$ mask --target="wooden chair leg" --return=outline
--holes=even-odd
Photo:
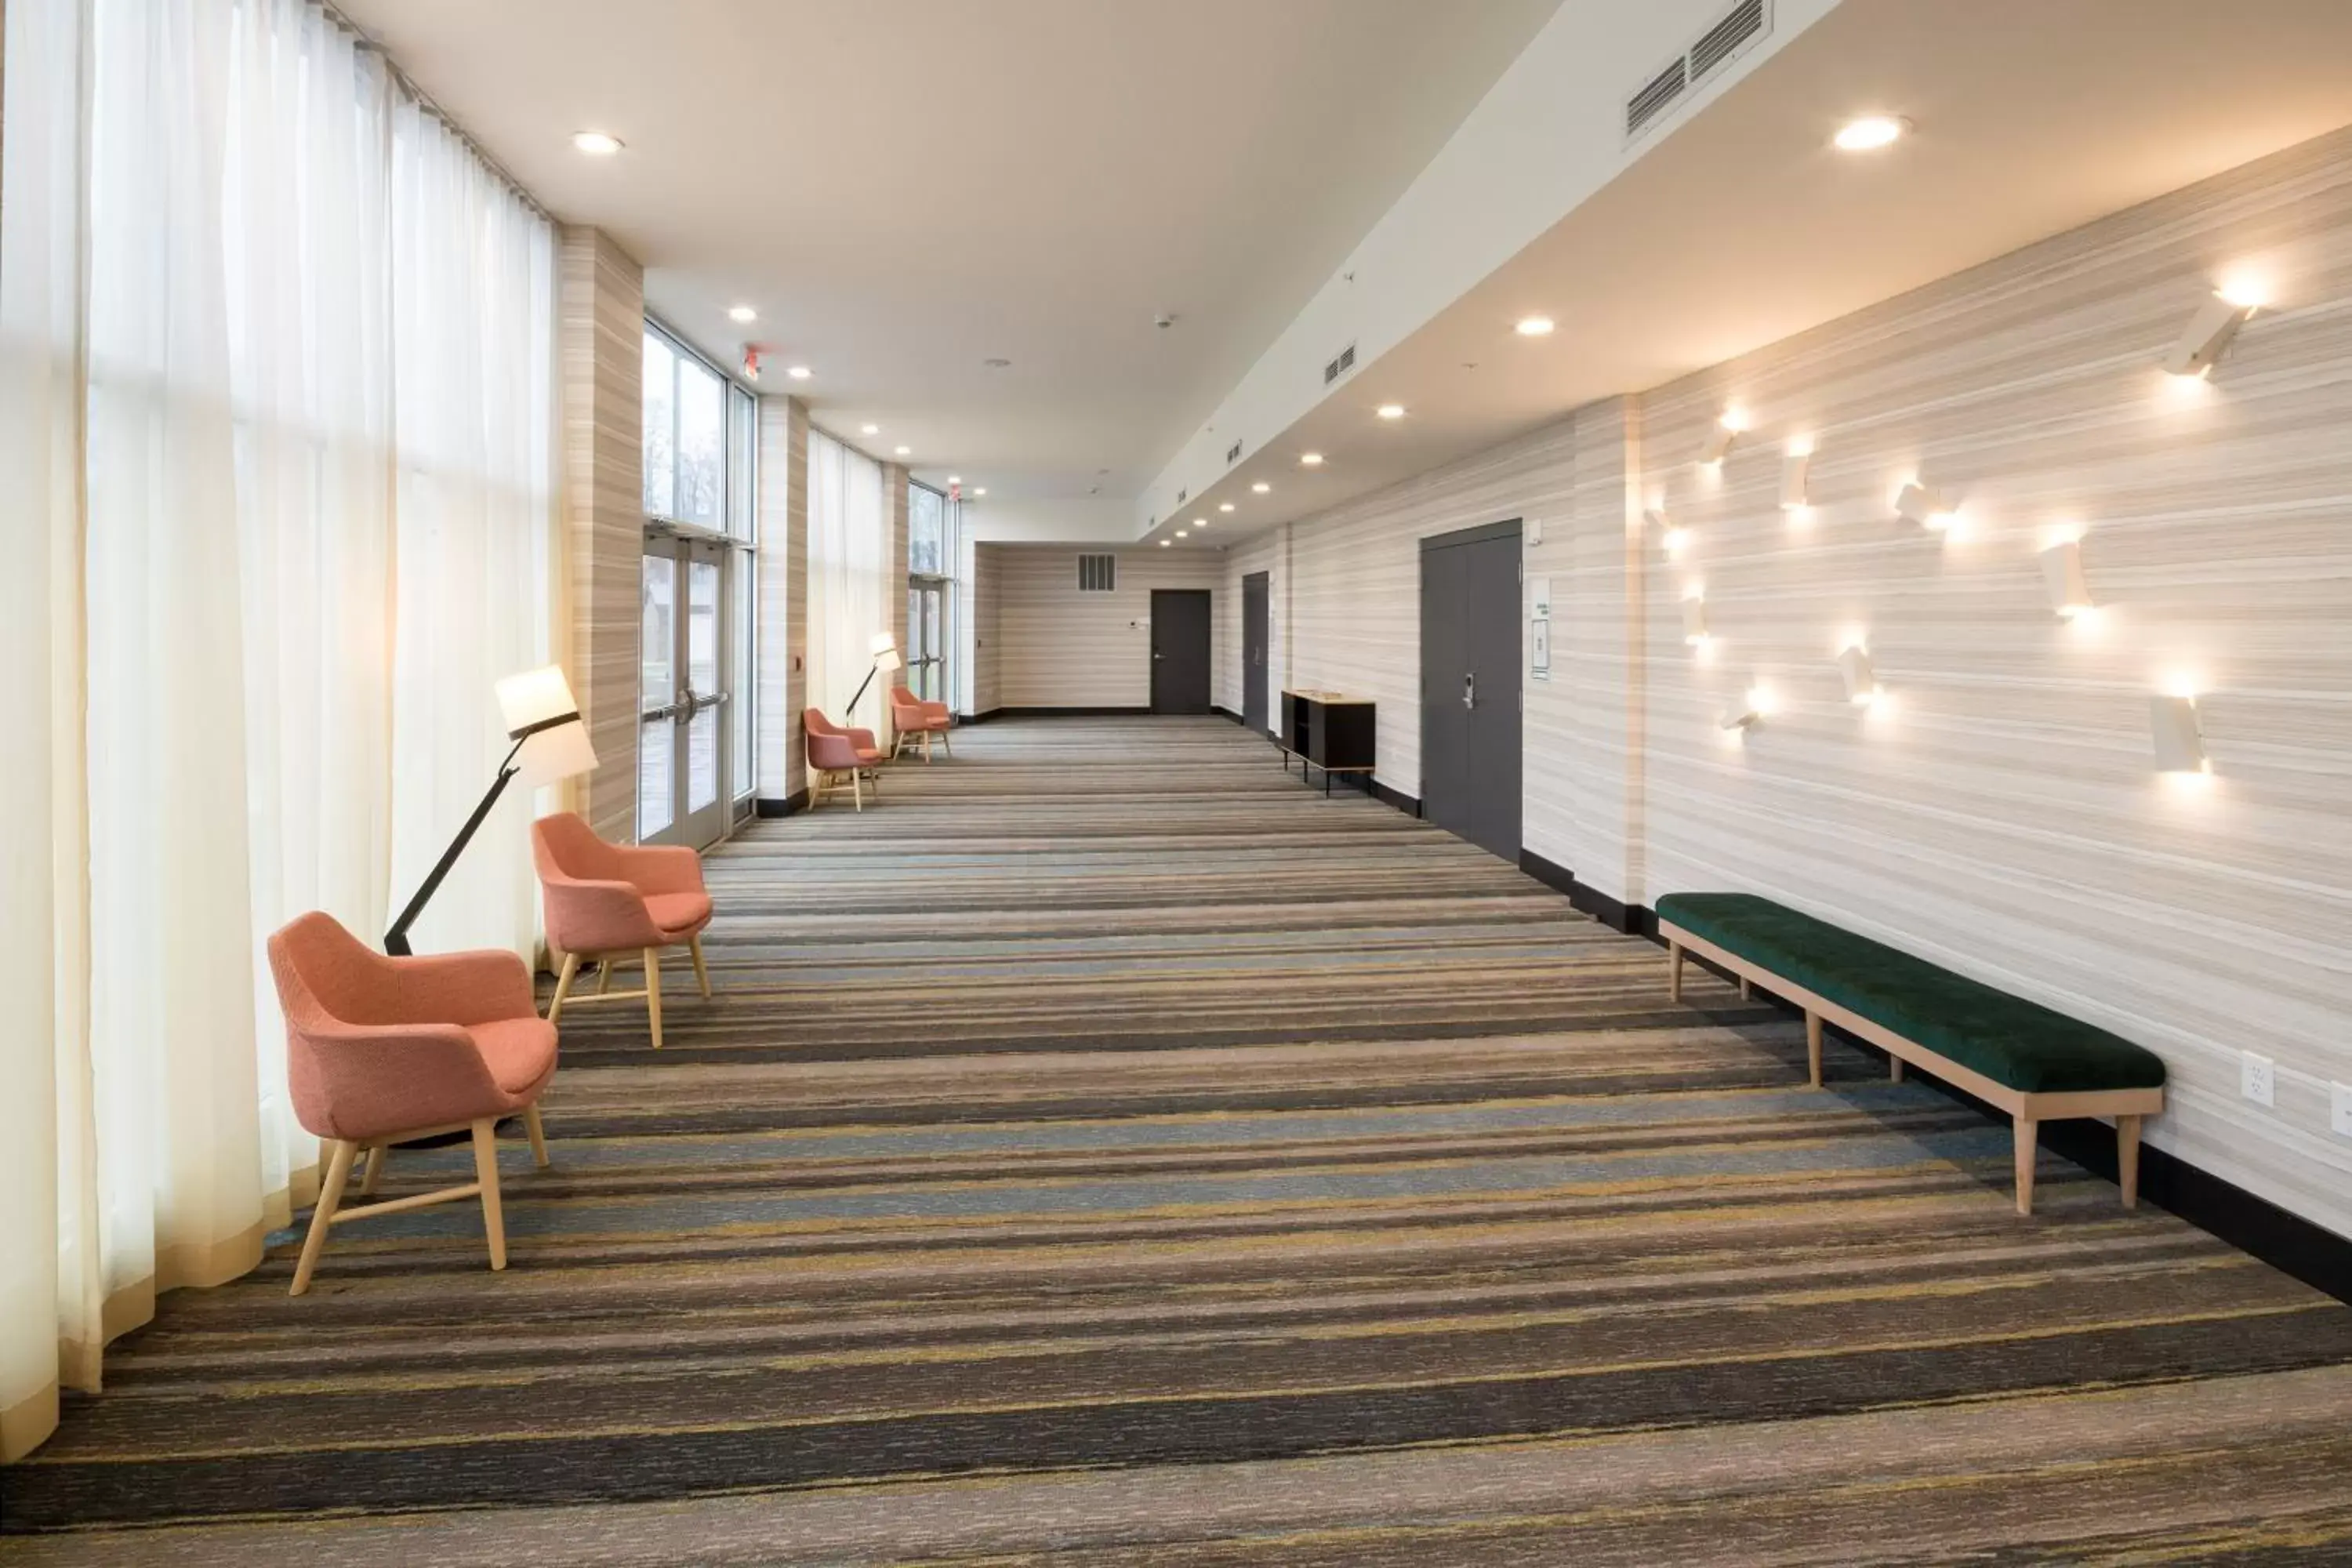
[[[921,753],[923,761],[927,766],[931,761],[931,732],[928,730],[921,732]]]
[[[596,994],[600,995],[608,994],[614,965],[614,961],[609,957],[598,960],[599,980]]]
[[[659,970],[659,949],[648,948],[644,952],[646,970],[646,988],[652,1045],[655,1049],[662,1048],[662,1016]]]
[[[373,1196],[376,1194],[380,1178],[383,1169],[388,1163],[389,1144],[376,1143],[368,1149],[368,1158],[360,1192],[361,1196]]]
[[[507,1267],[506,1242],[498,1173],[495,1119],[484,1119],[471,1123],[472,1143],[492,1270],[502,1270]]]
[[[942,730],[938,732],[940,743],[943,751],[949,757],[952,758],[952,749],[948,730]]]
[[[540,1109],[534,1102],[524,1111],[524,1120],[536,1167],[543,1169],[548,1168],[551,1162],[547,1149]]]
[[[2123,1208],[2137,1209],[2138,1197],[2138,1173],[2142,1119],[2139,1114],[2117,1115],[2116,1124],[2119,1183]]]
[[[689,951],[700,994],[707,1000],[713,994],[704,953],[698,932],[688,939]]]
[[[1669,942],[1670,964],[1669,986],[1671,1001],[1679,1002],[1682,996],[1684,952],[1679,943]]]
[[[581,962],[579,953],[565,952],[556,989],[551,1000],[546,1020],[552,1024],[559,1021],[562,1005],[576,976]]]
[[[349,1141],[336,1140],[332,1146],[328,1167],[289,1293],[296,1297],[306,1293],[351,1173],[357,1144]]]
[[[1822,1044],[1823,1029],[1822,1018],[1817,1013],[1808,1012],[1806,1018],[1806,1032],[1810,1086],[1819,1089],[1822,1085]]]
[[[863,770],[854,769],[850,772],[854,803],[858,813],[862,814],[863,803]]]
[[[2038,1152],[2038,1121],[2022,1116],[2014,1118],[2014,1167],[2017,1212],[2021,1215],[2030,1215],[2032,1212],[2036,1160]]]

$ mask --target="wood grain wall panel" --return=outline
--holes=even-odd
[[[806,405],[796,397],[766,395],[759,402],[760,502],[758,699],[760,795],[781,804],[806,787],[800,716],[806,704],[804,657],[806,630],[808,418]]]
[[[1126,548],[1105,552],[1118,556],[1116,591],[1081,594],[1076,585],[1078,547],[983,543],[977,549],[997,585],[997,674],[1000,706],[1016,708],[1144,708],[1150,704],[1150,597],[1153,589],[1207,589],[1222,600],[1227,573],[1222,553]],[[1222,604],[1212,604],[1212,670],[1222,668],[1231,646]]]
[[[638,721],[638,649],[643,525],[642,439],[643,269],[600,230],[572,226],[560,231],[559,327],[565,532],[570,612],[568,670],[600,763],[575,793],[579,809],[600,835],[624,843],[635,840]]]
[[[2327,1132],[2327,1081],[2352,1081],[2352,133],[2338,133],[2056,238],[1647,395],[1648,481],[1694,542],[1649,592],[1648,849],[1658,891],[1718,886],[1763,891],[2141,1040],[2167,1058],[2173,1107],[2149,1131],[2157,1144],[2341,1232],[2352,1233],[2352,1144]],[[2279,306],[2256,315],[2209,382],[2172,383],[2157,362],[2213,285],[2240,267],[2267,277]],[[2197,685],[2213,776],[2186,780],[2153,771],[2147,700],[2180,679]],[[2053,530],[2076,527],[2098,616],[2069,626],[2047,605],[2036,553]],[[1895,518],[1890,497],[1913,471],[1962,499],[1962,527],[1942,537]],[[1874,711],[1846,702],[1832,657],[1849,632],[1864,636],[1887,700]],[[1781,441],[1811,436],[1813,510],[1792,519],[1777,507]],[[1717,476],[1690,464],[1709,422],[1734,401],[1757,423]],[[1769,686],[1780,709],[1742,743],[1714,719],[1751,678]],[[1703,658],[1682,645],[1678,599],[1692,586],[1704,590],[1717,639]],[[2274,1110],[2239,1096],[2242,1048],[2279,1063]]]
[[[972,693],[971,714],[985,715],[1002,707],[1000,579],[999,559],[995,547],[976,543],[971,546],[972,552],[971,612],[973,617]]]

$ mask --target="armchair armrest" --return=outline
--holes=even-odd
[[[878,749],[873,731],[865,729],[847,729],[843,731],[844,736],[849,741],[854,748],[870,752]]]
[[[451,1024],[354,1025],[330,1023],[306,1026],[291,1039],[288,1061],[290,1094],[302,1125],[320,1136],[365,1139],[479,1118],[503,1108],[510,1099],[500,1090],[477,1048],[462,1028]]]
[[[383,1023],[398,1025],[432,1024],[467,1026],[536,1016],[537,1006],[530,968],[519,955],[501,950],[482,950],[448,954],[390,959],[393,1006]]]
[[[700,855],[695,849],[682,846],[639,846],[622,850],[624,875],[641,892],[647,895],[704,891],[705,885]]]
[[[635,950],[661,944],[662,936],[646,911],[643,894],[635,883],[624,880],[564,879],[542,879],[543,908],[550,942],[563,952],[588,954]]]

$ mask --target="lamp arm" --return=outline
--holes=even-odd
[[[855,710],[866,691],[870,685],[876,672],[876,668],[870,666],[866,676],[845,713],[845,721],[854,721]]]
[[[413,952],[406,935],[518,771],[515,761],[530,731],[518,737],[484,796],[384,937],[384,952],[394,956],[409,956]]]

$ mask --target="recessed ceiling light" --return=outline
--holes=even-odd
[[[1299,459],[1301,466],[1311,468],[1319,467],[1324,463],[1324,456],[1318,452],[1310,451],[1302,454]]]
[[[735,322],[747,324],[757,321],[758,314],[755,309],[748,305],[737,305],[730,308],[728,312],[730,319]]]
[[[948,477],[947,482],[951,485],[960,485],[962,481],[961,476],[955,475],[951,475]]]
[[[1391,421],[1400,420],[1405,416],[1406,410],[1402,405],[1387,404],[1379,406],[1376,410],[1377,416],[1382,420]]]
[[[1549,335],[1555,331],[1555,321],[1548,316],[1533,315],[1522,319],[1516,324],[1517,334],[1527,337],[1538,337]]]
[[[861,426],[862,434],[868,437],[878,436],[881,432],[881,428],[878,425],[870,423]]]
[[[985,497],[989,492],[985,487],[981,487],[974,489],[972,493],[975,497]]]
[[[1197,527],[1207,527],[1206,520],[1202,518],[1195,518],[1192,521],[1192,526]]]
[[[1251,486],[1253,493],[1263,495],[1270,492],[1272,488],[1269,482],[1264,481],[1257,481]]]
[[[1174,537],[1179,540],[1184,539],[1189,537],[1189,532],[1183,530],[1180,530],[1175,533]]]
[[[1235,503],[1230,502],[1220,503],[1218,510],[1222,513],[1233,513],[1236,509]]]
[[[600,157],[611,156],[623,150],[624,142],[610,134],[595,131],[583,131],[573,133],[572,140],[574,149],[584,154]]]
[[[805,381],[813,376],[813,370],[809,366],[803,364],[796,364],[787,368],[786,374],[789,378],[798,381]]]
[[[1858,118],[1848,122],[1836,132],[1833,144],[1841,151],[1860,152],[1882,149],[1899,140],[1910,128],[1908,121],[1897,116],[1872,115]]]
[[[911,455],[911,447],[904,445],[895,447],[895,456],[905,457]]]
[[[1172,541],[1168,539],[1163,539],[1159,542],[1160,548],[1170,548],[1172,544]]]

